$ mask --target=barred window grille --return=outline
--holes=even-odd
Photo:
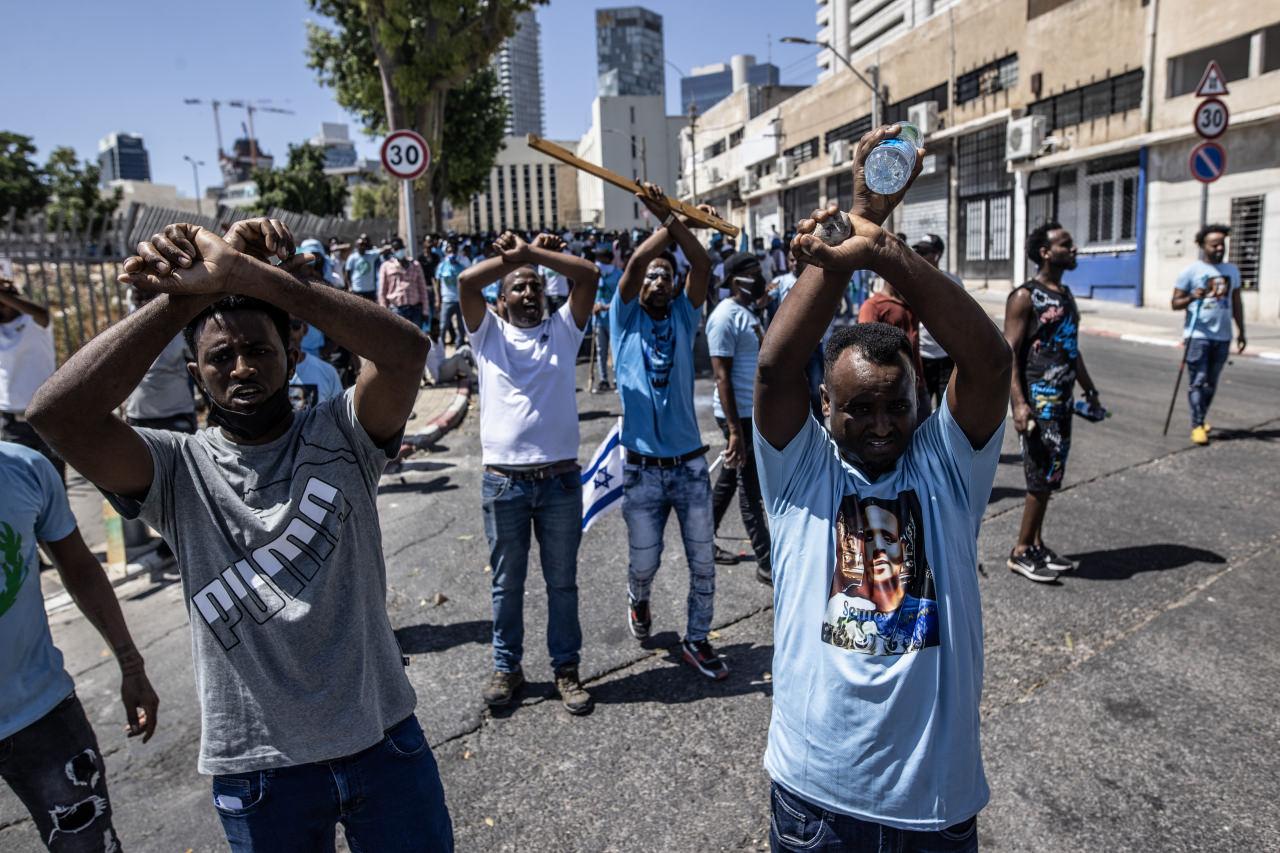
[[[1231,227],[1229,261],[1239,267],[1242,288],[1251,290],[1258,288],[1262,245],[1265,195],[1235,197],[1231,201]]]
[[[858,119],[836,127],[826,132],[824,138],[824,149],[829,152],[832,142],[845,140],[852,141],[857,141],[871,129],[871,116],[867,115]]]
[[[1018,59],[1016,54],[1010,54],[957,77],[955,89],[955,101],[957,105],[964,104],[981,96],[1012,88],[1017,84],[1018,68]]]
[[[1137,168],[1119,170],[1087,175],[1084,179],[1088,202],[1088,213],[1086,237],[1082,248],[1113,249],[1125,250],[1134,248],[1136,237],[1136,226],[1138,182]]]
[[[961,137],[958,143],[958,165],[959,195],[964,196],[1008,190],[1012,184],[1012,176],[1008,173],[1005,163],[1006,126],[1002,123]]]
[[[1029,109],[1032,114],[1046,116],[1051,128],[1059,129],[1138,108],[1141,101],[1143,81],[1143,71],[1139,69],[1057,94],[1033,103]]]
[[[817,157],[819,150],[819,138],[815,136],[799,144],[784,150],[783,155],[793,158],[796,164],[802,163]]]

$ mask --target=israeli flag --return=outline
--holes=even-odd
[[[621,442],[622,421],[620,417],[592,456],[590,464],[582,471],[581,478],[583,490],[582,531],[586,532],[598,519],[616,507],[623,495],[623,484],[625,452]]]

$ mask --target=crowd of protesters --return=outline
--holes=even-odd
[[[834,849],[977,850],[976,816],[988,799],[978,740],[982,647],[975,551],[1011,399],[1028,481],[1023,527],[1008,567],[1032,580],[1052,580],[1072,568],[1039,535],[1049,495],[1062,481],[1076,383],[1094,408],[1099,395],[1078,351],[1076,306],[1061,276],[1075,264],[1070,232],[1050,222],[1027,241],[1038,275],[1011,294],[1003,334],[940,263],[946,248],[935,234],[910,246],[882,226],[902,197],[870,194],[857,169],[850,238],[832,246],[817,236],[834,206],[749,247],[699,238],[658,187],[646,183],[636,197],[658,224],[651,232],[428,235],[415,253],[400,240],[300,241],[274,219],[243,220],[222,235],[181,223],[151,237],[123,265],[134,309],[55,370],[47,310],[0,283],[0,466],[8,486],[0,500],[0,639],[11,652],[0,671],[0,774],[22,799],[50,850],[118,849],[101,751],[52,640],[33,573],[40,541],[78,604],[109,644],[120,666],[129,734],[152,737],[159,703],[110,585],[77,531],[63,488],[66,463],[100,489],[120,513],[159,530],[182,575],[201,711],[200,772],[213,776],[212,801],[233,850],[331,849],[338,822],[354,850],[452,850],[452,830],[444,790],[387,613],[376,483],[400,445],[432,348],[466,355],[480,377],[481,510],[492,565],[493,669],[481,695],[493,708],[511,703],[521,688],[528,555],[536,535],[548,597],[547,640],[557,691],[570,714],[588,713],[593,702],[580,676],[577,566],[583,507],[575,378],[585,350],[591,391],[620,395],[625,459],[623,514],[628,534],[627,627],[638,641],[651,636],[651,584],[662,562],[664,525],[675,513],[690,574],[681,660],[711,680],[730,675],[711,642],[716,566],[741,558],[714,542],[735,493],[761,581],[774,586],[774,692],[765,766],[772,780],[770,841],[775,850],[811,849],[824,835]],[[1195,346],[1191,408],[1198,443],[1235,318],[1244,342],[1235,278],[1222,262],[1223,226],[1197,237],[1205,256],[1174,292]],[[695,351],[702,337],[709,357],[715,419],[725,443],[714,485],[694,406]],[[897,130],[885,126],[861,140],[857,162]]]

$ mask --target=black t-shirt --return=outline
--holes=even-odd
[[[1028,401],[1039,419],[1070,417],[1073,387],[1076,381],[1076,362],[1078,355],[1079,312],[1072,293],[1066,285],[1060,285],[1060,290],[1052,290],[1034,279],[1021,286],[1029,292],[1033,318],[1031,326],[1023,340],[1020,356],[1022,368],[1021,382]]]

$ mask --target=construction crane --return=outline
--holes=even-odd
[[[256,144],[256,136],[254,131],[253,114],[258,111],[294,115],[294,111],[269,105],[269,100],[262,100],[256,103],[243,100],[230,100],[226,102],[228,106],[245,109],[247,114],[251,165],[256,168],[258,154]]]
[[[217,141],[218,163],[223,159],[223,146],[219,116],[219,108],[222,104],[220,100],[213,99],[207,102],[212,106]],[[188,105],[200,105],[206,103],[203,99],[195,98],[185,98],[184,103]]]

